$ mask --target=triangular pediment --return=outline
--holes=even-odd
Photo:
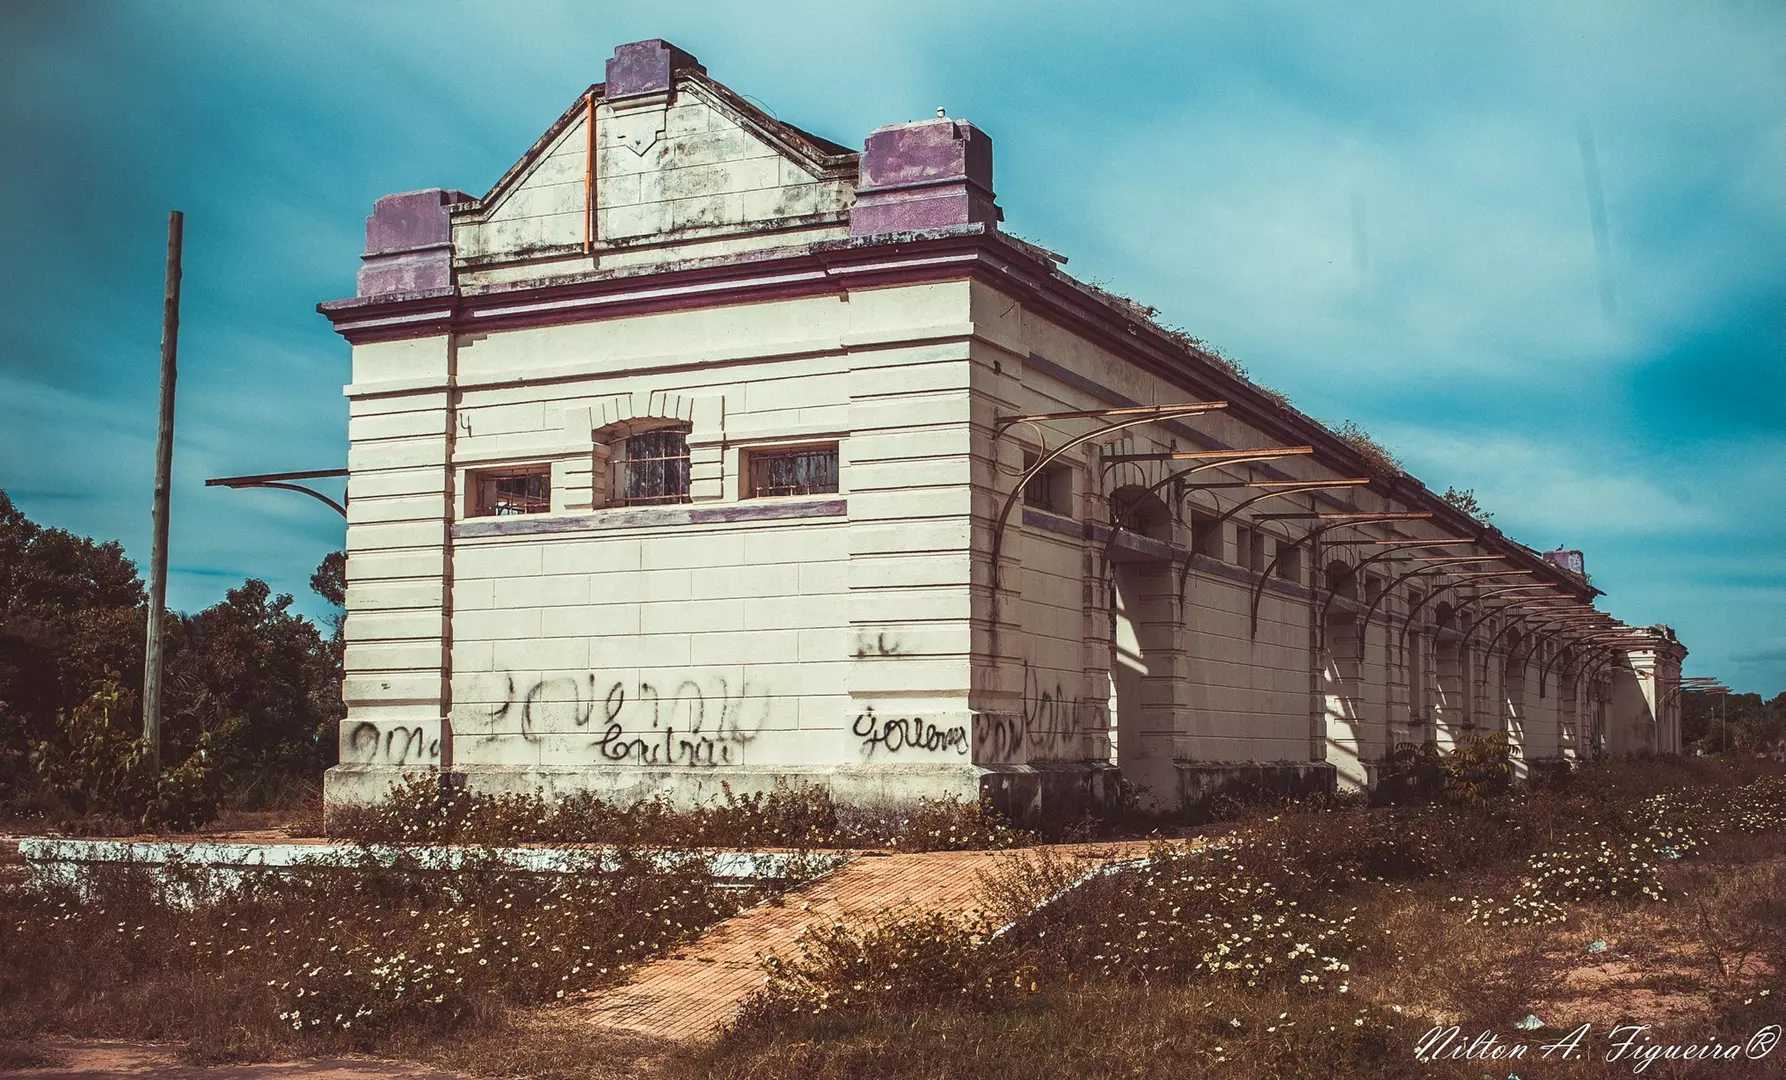
[[[858,152],[777,120],[695,66],[676,71],[665,91],[609,98],[604,83],[589,87],[481,198],[454,210],[455,260],[472,275],[515,263],[529,263],[536,278],[542,262],[573,261],[579,271],[594,264],[686,258],[786,245],[846,232],[857,176]]]

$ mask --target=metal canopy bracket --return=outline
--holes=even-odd
[[[222,487],[234,489],[255,488],[267,488],[299,492],[321,501],[345,518],[348,512],[343,504],[314,489],[295,483],[291,481],[349,476],[349,469],[342,468],[214,478],[205,480],[206,487]]]
[[[1142,406],[1001,416],[994,417],[994,443],[1013,426],[1020,424],[1038,424],[1056,421],[1086,419],[1109,419],[1113,421],[1082,435],[1072,438],[1053,450],[1043,453],[1033,465],[1024,471],[1002,504],[991,540],[990,562],[993,612],[992,631],[995,636],[994,654],[996,655],[997,609],[1001,585],[1001,560],[1003,541],[1011,513],[1031,480],[1068,451],[1107,434],[1133,427],[1228,408],[1227,401],[1206,401],[1154,406]]]
[[[1367,524],[1386,523],[1414,520],[1428,520],[1434,516],[1431,512],[1339,513],[1310,513],[1298,513],[1257,515],[1257,520],[1315,519],[1322,522],[1288,547],[1280,546],[1254,586],[1251,597],[1249,635],[1250,640],[1256,640],[1259,607],[1265,585],[1279,565],[1286,550],[1297,550],[1316,541],[1323,533],[1336,529],[1362,526]]]
[[[1411,607],[1404,620],[1400,633],[1405,636],[1419,612],[1430,602],[1449,590],[1465,585],[1489,583],[1487,579],[1528,576],[1536,572],[1529,570],[1511,570],[1452,573],[1458,580],[1446,583],[1434,589]],[[1509,587],[1505,592],[1522,591],[1551,587],[1544,585],[1523,585]]]
[[[1240,501],[1216,517],[1213,523],[1219,525],[1240,512],[1264,500],[1328,489],[1357,486],[1372,483],[1372,477],[1352,477],[1325,481],[1252,481],[1215,484],[1179,485],[1177,499],[1182,503],[1192,491],[1234,486],[1251,489],[1265,489],[1262,493]],[[1178,593],[1182,604],[1195,551],[1193,550],[1180,570]],[[1277,453],[1282,454],[1302,453],[1313,448],[1281,448]],[[1170,480],[1182,477],[1185,472],[1166,478]],[[1163,481],[1149,491],[1163,485]],[[1193,468],[1185,473],[1199,471]]]
[[[1153,453],[1115,454],[1101,456],[1100,463],[1106,469],[1113,465],[1142,462],[1175,461],[1214,461],[1231,464],[1241,460],[1251,460],[1255,455],[1268,454],[1272,457],[1307,455],[1315,453],[1312,446],[1254,449],[1235,449],[1188,451],[1168,451]]]
[[[1226,401],[1209,401],[1157,406],[1142,406],[995,417],[995,438],[1001,436],[1009,427],[1023,423],[1037,423],[1073,419],[1101,419],[1113,417],[1131,418],[1121,426],[1200,413],[1229,407]]]
[[[1392,595],[1396,588],[1411,578],[1430,573],[1442,573],[1454,565],[1506,559],[1508,555],[1412,556],[1407,561],[1434,564],[1412,570],[1387,582],[1368,606],[1360,624],[1367,629],[1375,612],[1385,599]],[[1401,547],[1397,546],[1367,557],[1352,568],[1353,577],[1374,563],[1401,553]],[[1336,594],[1332,590],[1321,612],[1321,618],[1324,624],[1329,609]],[[1386,625],[1392,615],[1386,614]]]

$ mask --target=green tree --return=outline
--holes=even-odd
[[[141,720],[139,707],[146,600],[142,582],[118,542],[101,543],[29,521],[0,490],[0,803],[53,776],[72,777],[69,754],[79,755],[75,745],[111,746],[95,732],[112,731],[125,738]],[[341,702],[342,615],[332,617],[329,637],[291,610],[293,597],[273,594],[267,583],[250,578],[214,606],[192,615],[168,613],[164,624],[167,643],[163,706],[164,762],[190,761],[204,747],[206,776],[222,768],[219,782],[250,798],[276,790],[287,777],[310,780],[334,761]],[[311,583],[337,608],[345,599],[345,557],[337,552],[324,559]],[[48,774],[28,767],[27,754],[33,746],[46,747],[37,757],[51,766]],[[71,806],[88,800],[72,791],[50,793]]]
[[[1449,485],[1441,497],[1448,504],[1478,521],[1486,523],[1492,520],[1493,514],[1485,509],[1478,500],[1473,489],[1459,489]]]
[[[1716,753],[1726,747],[1737,752],[1762,752],[1786,749],[1786,691],[1769,700],[1764,700],[1759,693],[1731,694],[1727,696],[1702,693],[1685,693],[1681,695],[1682,745]]]
[[[51,738],[57,732],[57,718],[84,703],[109,672],[128,672],[124,686],[133,692],[140,689],[145,591],[135,567],[116,541],[103,543],[31,522],[0,490],[0,800],[16,792],[27,776],[24,753],[31,742]]]
[[[192,616],[180,616],[170,629],[164,715],[168,720],[163,737],[176,758],[190,752],[203,734],[233,728],[233,734],[219,745],[243,786],[276,782],[279,778],[313,776],[332,763],[337,723],[342,715],[336,652],[314,624],[291,611],[292,595],[273,595],[266,582],[250,578],[241,587],[229,590],[223,601]]]

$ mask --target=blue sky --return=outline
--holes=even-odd
[[[319,611],[307,574],[343,537],[332,511],[295,495],[204,489],[205,476],[337,466],[344,461],[348,351],[313,306],[351,293],[366,213],[379,194],[439,185],[483,193],[602,69],[616,43],[662,36],[698,55],[715,76],[798,125],[856,147],[872,128],[948,110],[992,134],[1007,229],[1071,256],[1070,272],[1160,307],[1163,319],[1217,345],[1320,419],[1359,421],[1433,487],[1472,487],[1508,533],[1537,547],[1579,546],[1611,612],[1631,623],[1670,622],[1692,650],[1687,669],[1771,695],[1786,681],[1786,26],[1786,6],[1772,0],[1542,4],[772,4],[130,3],[71,5],[11,0],[0,9],[0,184],[9,212],[0,258],[1,484],[33,518],[147,551],[165,211],[188,214],[170,603],[194,610],[252,574]]]

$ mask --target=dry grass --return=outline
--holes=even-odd
[[[1435,1024],[1541,1045],[1579,1024],[1651,1023],[1657,1041],[1702,1042],[1710,1032],[1739,1042],[1765,1023],[1777,1023],[1786,904],[1786,786],[1779,777],[1705,766],[1649,762],[1590,771],[1564,787],[1476,805],[1367,810],[1337,802],[1256,817],[1199,855],[1160,845],[1147,866],[1089,880],[999,937],[927,917],[890,915],[868,927],[835,927],[810,936],[801,955],[774,967],[767,990],[720,1045],[671,1060],[673,1076],[973,1078],[1013,1075],[1045,1060],[1052,1072],[1073,1076],[1324,1077],[1481,1077],[1485,1062],[1416,1062],[1414,1045]],[[991,890],[1011,902],[1039,895],[1063,876],[1059,869],[1027,878],[1008,872]],[[1602,1044],[1591,1062],[1545,1062],[1519,1075],[1605,1076]],[[1716,1076],[1777,1076],[1778,1062],[1716,1062]],[[1695,1075],[1671,1063],[1650,1075]]]
[[[1086,876],[1087,865],[1041,852],[1010,856],[985,882],[981,922],[895,910],[866,925],[829,927],[771,970],[770,988],[717,1044],[691,1049],[597,1035],[552,1002],[565,967],[534,977],[522,962],[474,994],[400,1004],[342,976],[327,986],[381,1003],[362,1031],[307,1025],[293,1033],[266,1019],[294,1006],[285,982],[295,961],[316,965],[323,942],[416,955],[437,910],[476,915],[479,941],[517,932],[521,904],[484,889],[473,903],[439,893],[423,916],[394,881],[329,895],[341,920],[305,923],[318,944],[268,957],[264,911],[119,908],[115,899],[44,922],[45,909],[8,908],[0,939],[0,1029],[187,1039],[197,1060],[372,1050],[481,1076],[962,1079],[1028,1075],[1227,1078],[1606,1077],[1627,1068],[1602,1061],[1609,1024],[1654,1023],[1657,1041],[1733,1040],[1786,1017],[1786,780],[1744,764],[1639,762],[1586,770],[1563,786],[1470,805],[1369,809],[1343,802],[1259,810],[1198,851],[1161,842],[1145,866]],[[1579,1062],[1417,1062],[1414,1045],[1436,1023],[1542,1046],[1580,1022],[1598,1025],[1594,1052]],[[668,901],[662,888],[639,879],[556,938],[540,938],[539,955],[638,930],[630,909]],[[1776,1060],[1656,1065],[1643,1075],[1746,1079],[1780,1075]],[[629,945],[631,962],[662,953],[682,933],[723,912],[711,906],[670,934]],[[396,918],[397,938],[369,936],[365,920]],[[248,961],[224,948],[240,935],[255,946]],[[791,815],[761,815],[785,832]]]
[[[879,810],[837,804],[827,787],[781,785],[769,792],[736,796],[728,787],[720,801],[694,808],[679,808],[661,796],[619,805],[584,792],[553,802],[539,795],[485,794],[444,786],[433,775],[419,774],[394,788],[387,800],[374,806],[336,808],[329,814],[328,833],[368,842],[509,844],[529,842],[658,846],[676,849],[770,847],[813,849],[877,849],[916,851],[1008,849],[1035,843],[1035,834],[1011,826],[987,802],[972,803],[955,798],[923,799],[911,808]]]
[[[52,1067],[60,1063],[61,1057],[52,1046],[37,1042],[20,1041],[12,1038],[0,1038],[0,1071],[6,1071]]]
[[[0,1030],[27,1036],[57,1034],[184,1042],[193,1061],[253,1061],[349,1052],[420,1053],[430,1045],[507,1029],[520,1011],[621,981],[636,964],[664,953],[758,897],[754,891],[713,886],[705,857],[686,855],[673,864],[622,854],[617,868],[564,874],[523,873],[474,857],[464,869],[450,873],[368,863],[359,869],[286,877],[267,874],[225,889],[162,881],[128,868],[96,877],[88,891],[0,889]],[[184,902],[181,886],[199,889],[197,904]]]

